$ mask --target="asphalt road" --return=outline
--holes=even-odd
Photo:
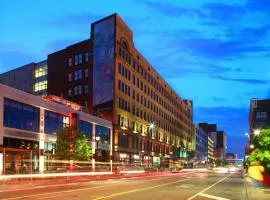
[[[70,183],[65,185],[46,188],[46,186],[34,189],[20,190],[10,192],[0,191],[0,199],[7,199],[11,200],[20,199],[33,199],[38,200],[42,199],[55,200],[74,200],[76,199],[89,200],[93,199],[98,200],[109,199],[122,200],[126,199],[131,200],[156,200],[160,199],[165,200],[183,199],[192,200],[206,200],[212,199],[223,200],[230,199],[243,200],[248,199],[244,179],[241,174],[229,174],[231,173],[222,174],[210,172],[188,172],[190,173],[178,174],[170,174],[155,176],[148,176],[128,178],[114,179],[102,181],[91,181],[80,183]]]

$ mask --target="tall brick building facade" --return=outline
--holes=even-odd
[[[90,38],[81,42],[71,45],[64,49],[49,55],[47,60],[48,66],[47,82],[48,86],[47,93],[81,104],[87,112],[93,113],[98,116],[113,122],[113,159],[117,161],[150,165],[170,165],[180,157],[179,152],[187,151],[191,148],[192,132],[192,118],[193,110],[191,101],[182,99],[176,93],[135,47],[133,39],[133,33],[118,14],[114,14],[91,24],[91,29]]]

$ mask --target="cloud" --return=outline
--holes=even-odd
[[[248,9],[252,10],[261,11],[265,11],[269,13],[270,11],[270,1],[268,0],[248,0],[246,6]]]
[[[168,43],[168,47],[171,46],[178,46],[180,51],[184,52],[188,50],[189,51],[190,51],[192,55],[201,56],[202,56],[209,59],[223,59],[228,60],[235,58],[239,59],[239,57],[244,57],[249,53],[255,53],[265,52],[269,51],[269,48],[264,45],[260,45],[247,43],[245,41],[237,40],[226,40],[210,38],[211,39],[205,38],[194,38],[192,39],[175,41],[171,41]]]
[[[227,102],[227,99],[218,97],[212,97],[212,99],[216,102]]]
[[[175,62],[175,64],[171,64],[169,65],[170,67],[167,66],[163,67],[157,67],[157,69],[161,75],[162,74],[164,77],[169,78],[175,78],[183,76],[192,75],[197,75],[220,74],[231,71],[231,69],[226,67],[220,66],[211,65],[203,64],[189,64],[185,63],[183,66],[183,64]]]
[[[245,15],[247,11],[246,10],[243,6],[235,5],[231,5],[220,3],[206,3],[199,9],[202,10],[204,14],[204,19],[205,19],[221,23],[225,23],[238,21],[241,17]]]
[[[176,16],[185,16],[187,15],[191,17],[192,16],[200,16],[202,13],[199,12],[199,10],[195,9],[181,7],[175,6],[169,3],[151,2],[144,2],[144,4],[153,10],[153,11],[158,12],[171,17]]]
[[[73,30],[75,27],[80,26],[87,26],[88,30],[89,28],[91,23],[95,21],[104,17],[105,16],[99,15],[94,14],[92,13],[89,12],[85,13],[72,13],[52,16],[51,18],[43,23],[43,25],[45,25],[49,27],[62,28],[66,29],[67,28],[72,28],[69,30]]]
[[[78,39],[72,38],[68,38],[66,39],[62,39],[51,41],[45,45],[44,50],[43,48],[43,52],[46,52],[46,54],[50,54],[56,51],[58,51],[67,47],[76,43],[80,42],[84,40],[83,38],[76,38]],[[85,39],[87,39],[86,37]]]
[[[265,85],[269,83],[270,82],[266,80],[250,79],[243,79],[231,78],[219,76],[212,76],[212,78],[213,78],[226,81],[231,81],[244,83],[249,84],[254,84]]]

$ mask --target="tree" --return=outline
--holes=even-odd
[[[91,149],[87,142],[87,139],[85,135],[81,133],[74,134],[74,129],[70,127],[65,127],[67,128],[60,129],[57,131],[56,150],[56,159],[63,160],[68,160],[72,159],[85,161],[90,159],[91,153],[92,155]]]
[[[81,133],[79,133],[76,138],[74,149],[74,153],[73,156],[74,160],[88,161],[90,158],[92,154],[92,152],[90,146],[88,144],[87,139],[85,135]]]
[[[56,134],[57,138],[56,143],[56,159],[63,160],[69,160],[72,154],[71,149],[72,144],[73,146],[74,137],[72,137],[72,128],[68,127],[61,129],[58,130]]]
[[[270,163],[270,129],[264,129],[260,130],[260,135],[255,138],[254,137],[255,148],[251,153],[248,158],[248,160],[251,164],[259,162],[266,166]]]
[[[190,160],[194,158],[195,156],[195,151],[194,150],[190,150],[187,154],[188,161],[189,160]]]

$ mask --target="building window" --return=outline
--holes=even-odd
[[[88,122],[82,121],[80,119],[79,129],[80,133],[81,133],[85,134],[88,139],[90,139],[91,142],[92,136],[92,124]]]
[[[79,59],[78,57],[79,61],[79,64],[81,64],[83,60],[83,55],[81,54],[78,55]]]
[[[79,61],[78,55],[75,55],[75,65],[78,65]]]
[[[34,72],[34,76],[35,78],[39,78],[39,77],[47,75],[47,64],[43,64],[43,65],[37,67]]]
[[[120,133],[119,136],[119,146],[122,147],[128,147],[128,135],[124,133]]]
[[[71,82],[72,80],[72,73],[69,73],[68,77],[68,81]]]
[[[34,84],[34,92],[42,91],[47,89],[47,80],[43,81],[41,81]]]
[[[74,88],[74,95],[78,95],[82,94],[82,86],[80,85],[76,86]]]
[[[96,125],[95,131],[96,135],[96,136],[100,137],[100,139],[98,145],[98,149],[109,150],[109,148],[110,142],[109,144],[110,136],[110,129],[106,127],[100,125]]]
[[[88,78],[89,71],[90,70],[86,69],[85,68],[84,73],[85,78]]]
[[[56,144],[52,143],[45,142],[44,145],[44,153],[55,154]]]
[[[86,86],[85,84],[84,89],[85,94],[88,94],[89,92],[89,88],[87,84]]]
[[[118,73],[121,74],[121,63],[118,63]]]
[[[69,127],[69,117],[67,116],[62,115],[54,112],[48,111],[46,109],[45,114],[45,133],[50,134],[56,135],[56,132],[61,129],[67,127]]]
[[[82,70],[77,70],[76,72],[75,70],[75,75],[74,79],[77,80],[82,79]]]
[[[68,95],[69,97],[72,96],[72,89],[69,89],[68,91]]]
[[[8,99],[4,99],[4,126],[7,127],[25,130],[36,132],[39,132],[39,118],[40,112],[38,108],[22,103]]]
[[[71,67],[72,67],[72,60],[71,56],[68,60],[68,66]]]
[[[88,62],[89,60],[89,52],[86,52],[85,55],[85,62]]]

